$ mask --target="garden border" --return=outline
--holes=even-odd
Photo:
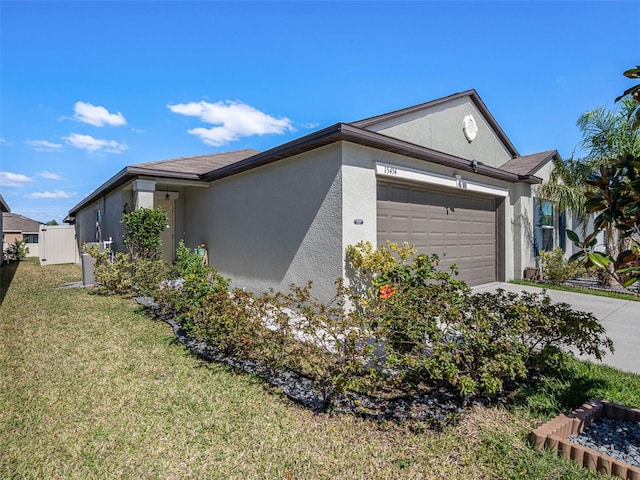
[[[591,449],[582,446],[572,442],[567,438],[571,435],[579,435],[597,419],[601,417],[624,421],[640,422],[640,410],[599,399],[593,399],[567,415],[561,414],[534,430],[531,435],[531,442],[535,450],[540,451],[544,448],[550,449],[566,459],[571,459],[586,468],[607,475],[614,475],[625,480],[640,480],[640,468]]]

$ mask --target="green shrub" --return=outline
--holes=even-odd
[[[292,285],[288,293],[274,292],[264,295],[259,299],[263,314],[268,320],[269,327],[262,340],[264,355],[273,365],[285,367],[313,379],[319,388],[326,408],[331,406],[336,396],[350,389],[369,393],[383,377],[381,363],[373,356],[375,344],[371,342],[372,336],[368,318],[355,310],[349,310],[345,308],[350,292],[339,278],[335,298],[329,303],[321,302],[311,296],[311,282],[303,287]]]
[[[180,241],[176,253],[176,260],[174,264],[174,275],[182,279],[174,287],[164,284],[157,295],[157,299],[168,309],[175,313],[185,329],[191,333],[198,323],[203,321],[204,316],[211,313],[211,307],[206,304],[218,305],[220,303],[215,300],[229,295],[229,280],[219,275],[214,268],[203,264],[201,257],[193,252]]]
[[[570,279],[587,275],[588,271],[584,265],[577,261],[570,261],[564,258],[564,251],[558,247],[551,251],[544,251],[540,252],[543,280],[553,284],[561,284]]]
[[[575,311],[565,304],[552,305],[547,295],[494,293],[473,294],[466,285],[448,273],[437,269],[437,257],[421,255],[395,257],[391,254],[397,246],[384,246],[375,251],[367,245],[359,244],[349,251],[356,253],[354,269],[359,279],[369,276],[373,287],[365,298],[351,297],[353,301],[368,315],[376,338],[385,340],[388,365],[399,372],[403,387],[410,388],[422,381],[444,380],[466,397],[479,394],[494,394],[502,390],[504,379],[526,378],[529,370],[543,364],[557,347],[576,347],[579,351],[600,357],[606,349],[612,350],[611,341],[604,336],[604,330],[593,315]],[[388,259],[395,258],[395,264]]]
[[[83,246],[84,251],[94,259],[94,278],[98,288],[102,293],[121,294],[130,294],[132,291],[132,275],[131,270],[132,266],[128,254],[118,253],[113,254],[113,261],[109,258],[110,254],[108,250],[102,249],[97,245],[89,246],[85,244]]]
[[[8,245],[7,249],[3,255],[7,261],[20,261],[24,260],[29,252],[28,248],[25,241],[17,239],[13,243]]]
[[[178,276],[184,276],[188,274],[194,274],[204,276],[208,274],[209,270],[206,265],[204,265],[202,257],[194,252],[184,244],[184,240],[180,240],[176,252],[176,258],[174,263]]]
[[[170,264],[162,260],[138,259],[132,266],[133,273],[132,276],[132,284],[134,292],[140,295],[154,297],[159,296],[160,287],[163,282],[176,276],[175,268]]]
[[[129,250],[132,258],[134,262],[140,259],[150,259],[154,260],[158,259],[161,253],[161,234],[167,227],[167,215],[165,211],[159,208],[151,209],[141,208],[131,212],[123,214],[122,219],[125,229],[124,244]]]

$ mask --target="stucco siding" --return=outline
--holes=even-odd
[[[95,232],[96,226],[95,213],[99,208],[102,213],[103,209],[103,200],[102,198],[88,206],[80,211],[76,216],[75,222],[77,238],[80,249],[84,243],[95,242]]]
[[[470,160],[476,160],[490,166],[497,167],[510,160],[511,156],[475,105],[467,98],[460,98],[450,102],[374,125],[368,128],[379,133]],[[476,137],[472,142],[468,142],[463,132],[463,118],[469,114],[473,115],[478,127],[478,132]]]
[[[260,292],[272,287],[285,291],[291,283],[302,284],[314,279],[314,296],[327,300],[335,294],[334,281],[342,275],[341,162],[341,150],[339,145],[332,145],[213,182],[207,190],[186,187],[184,197],[185,227],[185,243],[192,247],[203,241],[207,245],[210,262],[223,275],[232,278],[234,286]]]
[[[124,237],[124,227],[121,221],[123,213],[124,205],[129,202],[130,195],[127,191],[119,190],[109,194],[105,197],[104,210],[102,213],[102,241],[107,241],[111,238],[113,242],[113,248],[117,251],[124,251],[124,247],[123,243]]]
[[[101,241],[108,241],[111,236],[114,243],[113,248],[118,251],[124,251],[123,241],[124,235],[124,229],[121,221],[123,210],[126,203],[130,205],[131,197],[130,191],[126,190],[118,190],[108,194],[80,211],[76,216],[76,233],[79,247],[81,248],[84,243],[96,242],[96,211],[100,211],[100,220]]]

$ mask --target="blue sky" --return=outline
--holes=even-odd
[[[13,211],[44,222],[63,219],[70,208],[127,164],[246,148],[264,150],[335,123],[353,121],[474,88],[522,155],[556,148],[564,158],[570,157],[581,137],[575,123],[579,115],[598,106],[614,107],[613,99],[632,84],[621,72],[640,63],[636,33],[640,2],[454,2],[168,2],[54,2],[1,1],[0,152],[0,192]]]

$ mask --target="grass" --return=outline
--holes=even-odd
[[[510,479],[586,479],[603,477],[546,453],[535,453],[527,444],[528,433],[549,416],[582,398],[601,394],[614,401],[640,402],[640,377],[578,362],[563,365],[558,375],[546,378],[539,388],[527,393],[523,388],[508,407],[474,408],[457,423],[436,431],[417,425],[379,424],[348,416],[314,414],[288,401],[257,379],[218,365],[201,362],[175,342],[169,326],[153,321],[129,299],[99,296],[84,289],[56,289],[59,284],[80,280],[80,268],[70,265],[40,267],[30,260],[12,268],[2,267],[0,332],[0,478],[94,479],[123,478],[175,479],[184,478],[237,479]]]
[[[543,288],[549,290],[555,290],[592,295],[638,302],[640,302],[640,295],[613,291],[576,287],[565,285],[559,285],[547,283],[534,282],[516,279],[509,282],[515,284]]]

